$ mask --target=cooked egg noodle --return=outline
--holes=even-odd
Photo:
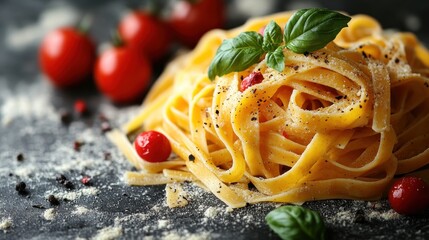
[[[110,138],[141,173],[126,173],[126,181],[132,185],[169,184],[173,182],[194,181],[208,189],[217,197],[231,207],[243,207],[247,203],[266,202],[301,203],[307,201],[323,199],[377,199],[382,196],[395,174],[411,173],[427,165],[429,161],[429,98],[428,74],[429,53],[413,34],[384,31],[376,20],[364,15],[353,16],[348,28],[343,29],[334,41],[318,51],[307,54],[297,54],[285,49],[285,68],[282,73],[269,68],[264,60],[241,72],[230,73],[211,82],[207,76],[207,70],[217,48],[224,39],[231,38],[244,31],[257,31],[273,20],[283,27],[292,13],[287,12],[251,20],[241,27],[227,31],[215,30],[205,35],[196,48],[172,61],[150,91],[143,104],[141,113],[123,127],[123,133],[116,130],[110,133]],[[135,152],[125,134],[141,128],[163,132],[169,139],[173,150],[177,157],[162,163],[145,163]],[[261,82],[240,92],[240,81],[254,71],[260,71],[265,79]]]

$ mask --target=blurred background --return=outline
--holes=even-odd
[[[137,0],[30,0],[0,0],[0,74],[7,79],[10,74],[15,78],[27,76],[38,71],[37,61],[28,61],[32,59],[37,59],[37,48],[42,38],[50,31],[61,26],[74,24],[85,14],[92,16],[93,24],[90,30],[91,37],[95,40],[99,47],[109,40],[111,31],[116,27],[121,17],[131,9],[141,8],[146,5],[148,1]],[[411,31],[417,34],[423,42],[429,45],[429,1],[417,0],[381,0],[377,1],[369,0],[351,1],[327,0],[224,0],[227,5],[227,22],[224,28],[229,28],[240,25],[250,17],[264,15],[274,12],[311,7],[323,7],[347,12],[351,14],[365,13],[375,17],[379,20],[384,28],[392,28],[404,31]],[[165,2],[164,15],[168,13],[170,4],[175,0],[159,0]],[[16,70],[11,72],[11,68]]]

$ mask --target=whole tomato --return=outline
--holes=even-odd
[[[171,15],[168,21],[178,40],[187,46],[192,48],[207,31],[217,28],[223,28],[225,21],[225,5],[223,0],[180,0],[174,4]]]
[[[95,82],[100,91],[114,102],[119,103],[131,103],[141,98],[148,87],[149,86],[152,72],[152,68],[148,59],[142,54],[126,46],[120,46],[111,48],[104,52],[99,58],[96,63],[95,70]]]
[[[397,212],[403,214],[409,215],[418,214],[423,212],[429,208],[429,185],[422,179],[418,177],[408,176],[397,179],[394,183],[389,191],[388,198],[390,206]]]
[[[60,28],[46,35],[41,44],[39,51],[39,61],[41,69],[43,72],[53,84],[59,87],[66,87],[78,84],[91,74],[96,57],[95,50],[95,46],[89,37],[85,33],[81,32],[74,28],[68,27]]]
[[[150,162],[162,162],[167,160],[171,153],[171,146],[169,141],[167,137],[161,133],[156,131],[147,131],[139,134],[136,138],[134,142],[134,146],[137,153],[143,160]]]
[[[119,23],[118,31],[125,44],[140,51],[148,56],[153,60],[157,60],[166,55],[170,48],[172,42],[170,32],[167,28],[167,25],[155,16],[143,11],[133,11],[125,16]]]

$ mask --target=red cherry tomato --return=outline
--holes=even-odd
[[[114,102],[119,103],[131,103],[141,98],[148,87],[151,79],[152,68],[148,59],[143,55],[135,51],[131,48],[125,47],[116,47],[108,50],[103,53],[96,62],[95,73],[95,78],[96,84],[100,91]]]
[[[171,148],[169,140],[161,133],[154,131],[146,131],[138,135],[134,142],[134,146],[136,151],[140,157],[146,161],[151,162],[162,162],[167,160],[171,153]]]
[[[411,176],[409,177],[404,177],[399,179],[394,182],[389,192],[388,198],[391,206],[395,211],[401,214],[409,215],[416,214],[420,213],[429,207],[429,185],[420,178]]]
[[[240,86],[240,91],[242,92],[246,90],[249,87],[262,82],[264,79],[264,78],[261,72],[252,72],[251,74],[243,79]]]
[[[91,74],[96,56],[95,53],[95,47],[94,45],[87,35],[84,34],[73,28],[60,28],[48,34],[41,43],[39,54],[39,60],[41,69],[47,76],[53,84],[59,87],[66,87],[78,84]]]
[[[173,6],[171,16],[168,21],[178,40],[189,47],[194,47],[204,33],[212,29],[223,27],[225,22],[225,6],[223,0],[199,0],[197,1],[181,0]]]
[[[134,11],[125,16],[121,21],[118,28],[119,33],[122,39],[127,46],[134,48],[150,57],[152,60],[158,60],[166,54],[170,48],[171,44],[171,37],[166,24],[162,22],[154,16],[142,11]]]

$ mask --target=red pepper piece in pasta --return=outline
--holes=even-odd
[[[264,79],[264,78],[261,72],[252,72],[249,76],[245,77],[241,83],[240,87],[240,91],[243,92],[249,87],[262,82]]]

